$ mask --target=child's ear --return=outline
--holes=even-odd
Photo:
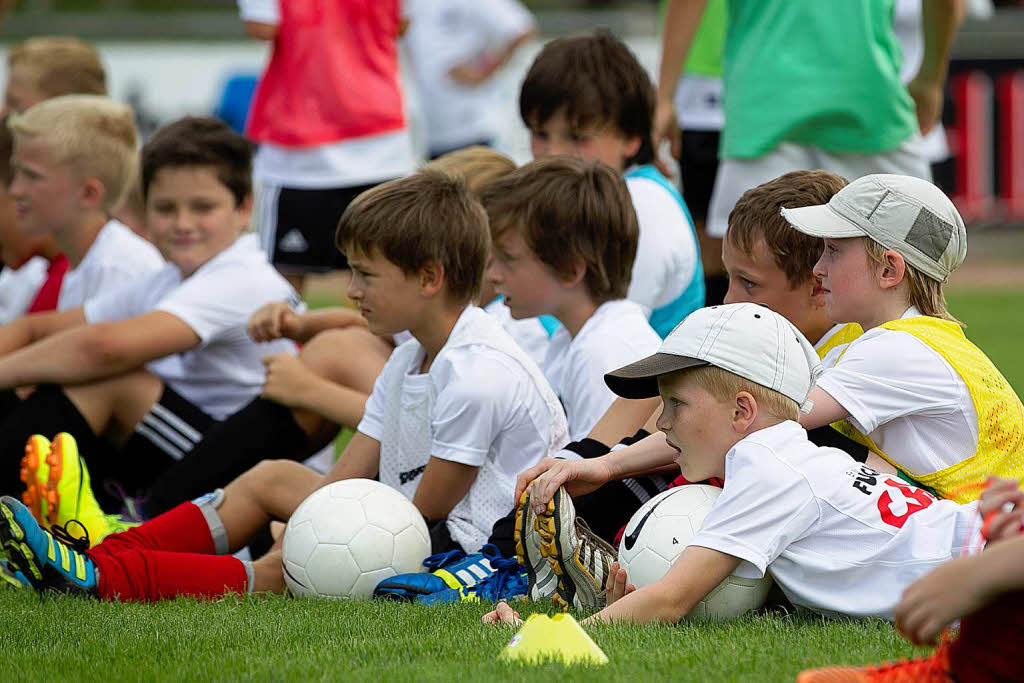
[[[642,145],[643,141],[641,136],[634,136],[626,139],[626,146],[625,151],[626,153],[625,160],[631,159],[638,153]]]
[[[441,263],[432,261],[421,267],[418,274],[420,288],[423,295],[429,297],[435,296],[444,287],[445,281],[445,271],[444,267]]]
[[[568,288],[574,287],[582,282],[586,275],[587,269],[585,262],[581,258],[577,258],[572,265],[571,271],[563,275],[562,280],[564,285]]]
[[[87,177],[82,181],[82,185],[80,191],[80,198],[87,209],[101,209],[107,193],[104,183],[98,178],[94,177]]]
[[[735,404],[733,411],[733,425],[736,430],[740,432],[745,432],[757,417],[758,409],[755,398],[748,391],[741,391],[736,395]]]
[[[895,287],[903,281],[906,271],[906,265],[903,256],[893,250],[887,250],[883,256],[883,261],[880,268],[879,279],[880,286],[884,289]]]
[[[247,194],[237,206],[235,210],[240,220],[238,221],[241,223],[240,230],[244,230],[249,226],[252,216],[254,202],[252,194]]]

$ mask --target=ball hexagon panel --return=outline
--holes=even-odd
[[[319,544],[314,550],[305,567],[306,572],[317,595],[324,597],[348,597],[353,586],[361,573],[347,546],[341,545]]]

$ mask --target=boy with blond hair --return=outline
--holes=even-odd
[[[907,176],[879,174],[858,178],[823,205],[782,209],[782,214],[795,230],[824,239],[825,248],[813,272],[822,279],[827,314],[834,321],[860,324],[865,333],[849,345],[835,350],[824,359],[826,369],[812,397],[814,409],[800,420],[808,429],[841,421],[836,427],[912,479],[934,489],[939,495],[963,502],[977,499],[981,489],[975,485],[991,475],[1018,478],[1024,475],[1024,407],[1012,388],[983,352],[967,339],[959,322],[947,311],[942,285],[967,256],[967,234],[962,218],[945,194],[929,182]]]
[[[266,461],[234,481],[227,488],[179,506],[137,528],[113,535],[85,554],[65,547],[35,523],[27,509],[11,498],[0,499],[0,538],[16,569],[38,590],[63,590],[121,600],[156,600],[181,595],[217,596],[233,592],[284,590],[281,554],[276,549],[252,564],[224,554],[246,545],[251,535],[273,519],[285,521],[311,492],[334,480],[376,477],[408,496],[428,521],[434,551],[475,551],[487,540],[493,521],[511,505],[516,472],[561,447],[566,439],[565,415],[537,367],[515,344],[496,321],[471,304],[479,290],[490,245],[486,214],[460,180],[438,172],[422,171],[407,178],[386,183],[359,196],[345,211],[338,228],[337,243],[347,254],[354,273],[348,291],[375,334],[386,335],[409,329],[414,339],[396,348],[377,381],[357,433],[326,478],[292,461]],[[47,559],[49,550],[71,553],[64,564]]]
[[[46,100],[10,117],[8,124],[14,138],[12,161],[14,172],[9,192],[15,203],[19,231],[28,237],[52,234],[61,252],[69,259],[70,269],[63,279],[57,309],[64,311],[80,306],[89,298],[125,285],[164,266],[158,249],[111,216],[138,172],[134,116],[129,107],[98,95],[68,95]],[[28,319],[16,322],[17,329],[0,328],[0,353],[6,353],[38,338],[35,322]]]
[[[42,36],[29,39],[14,46],[7,55],[8,74],[4,95],[3,113],[19,113],[44,100],[65,95],[76,94],[107,95],[105,71],[97,51],[93,46],[79,39],[68,36]]]
[[[572,461],[573,477],[559,481],[544,473],[530,484],[536,500],[562,499],[611,479],[676,462],[687,479],[724,478],[724,488],[693,537],[662,579],[632,591],[625,573],[613,562],[600,595],[591,589],[589,578],[577,581],[582,569],[569,561],[560,566],[559,600],[577,607],[604,607],[590,622],[677,622],[730,574],[757,579],[769,572],[793,604],[828,615],[890,617],[904,587],[945,561],[978,550],[977,505],[938,499],[895,478],[856,464],[835,449],[815,446],[797,420],[810,406],[808,401],[821,370],[815,349],[784,317],[755,304],[726,304],[693,312],[665,341],[657,353],[606,375],[606,381],[617,394],[627,397],[660,396],[664,407],[657,424],[668,450],[654,452],[635,447],[599,459]],[[548,547],[565,552],[572,533],[551,503],[537,519],[537,529]],[[516,623],[519,616],[505,603],[484,618],[488,622]],[[893,514],[900,506],[906,511],[900,518]]]
[[[290,342],[256,345],[244,333],[249,315],[263,303],[297,295],[266,261],[255,235],[243,235],[251,214],[251,146],[219,120],[187,117],[161,128],[143,148],[141,174],[154,241],[168,261],[161,269],[127,284],[104,292],[69,310],[27,317],[29,335],[17,337],[17,323],[0,329],[0,338],[7,353],[0,357],[0,387],[7,389],[34,384],[39,388],[0,423],[1,491],[14,492],[26,486],[26,497],[40,518],[52,522],[77,516],[94,538],[109,530],[89,488],[89,475],[80,459],[74,439],[80,441],[98,481],[112,480],[128,491],[145,486],[186,452],[214,423],[239,409],[256,395],[264,379],[263,355],[295,349]],[[102,197],[103,181],[86,177],[79,195]],[[52,435],[67,431],[51,445],[43,439],[25,444],[31,434]],[[61,97],[36,106],[60,106]],[[114,163],[108,172],[125,171]]]
[[[636,219],[625,184],[612,168],[603,164],[564,156],[537,160],[489,185],[482,198],[489,215],[494,252],[487,277],[517,320],[550,314],[562,324],[552,336],[542,369],[565,408],[572,440],[583,440],[615,399],[599,379],[607,371],[657,348],[659,338],[648,323],[643,308],[625,298],[630,281],[638,234]]]

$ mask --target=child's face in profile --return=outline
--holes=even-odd
[[[13,177],[9,192],[15,204],[15,213],[21,233],[27,236],[41,236],[62,231],[74,223],[81,213],[79,202],[84,183],[68,165],[60,162],[50,143],[43,135],[15,138],[12,157]]]
[[[825,312],[823,294],[818,279],[811,275],[801,284],[792,286],[784,271],[779,267],[763,239],[757,239],[747,254],[727,238],[723,240],[722,253],[723,265],[728,276],[729,286],[724,300],[725,304],[749,302],[763,305],[786,317],[814,344],[832,325]]]
[[[825,239],[823,252],[813,270],[814,274],[821,279],[825,299],[826,313],[831,320],[840,323],[869,321],[873,319],[872,310],[875,306],[879,292],[875,264],[870,261],[862,237]]]
[[[233,193],[220,181],[213,167],[197,166],[170,166],[157,169],[151,182],[146,200],[147,224],[152,241],[167,261],[177,266],[184,277],[188,277],[215,256],[231,246],[249,222],[252,204],[251,196],[237,206]]]
[[[636,154],[642,142],[639,137],[628,138],[611,124],[578,129],[567,120],[564,109],[553,114],[545,122],[535,122],[530,126],[531,150],[534,159],[558,155],[572,156],[591,161],[600,161],[622,173],[625,169],[625,161]]]
[[[398,266],[374,249],[369,253],[354,248],[347,253],[351,276],[346,295],[355,302],[360,312],[367,322],[371,332],[380,335],[392,335],[402,331],[417,328],[422,310],[422,302],[419,278],[415,275],[407,274]]]
[[[504,230],[494,241],[491,260],[484,278],[493,285],[495,293],[503,296],[513,318],[519,319],[554,313],[557,307],[558,296],[562,285],[551,271],[529,248],[518,229]]]
[[[690,373],[683,371],[659,377],[658,382],[663,408],[657,422],[658,429],[665,433],[669,445],[679,452],[676,462],[687,480],[697,482],[713,477],[725,477],[725,455],[737,440],[732,426],[733,402],[721,402],[694,381]]]

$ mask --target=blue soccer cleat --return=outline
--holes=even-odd
[[[400,601],[412,601],[428,604],[433,604],[477,599],[472,590],[476,585],[494,575],[496,568],[493,563],[504,560],[494,544],[485,544],[479,553],[467,554],[459,549],[429,556],[423,562],[428,572],[401,574],[381,581],[374,590],[374,596]]]
[[[13,497],[5,496],[0,499],[0,546],[7,554],[11,568],[20,573],[36,591],[51,590],[61,592],[95,595],[97,591],[97,574],[94,562],[81,552],[84,548],[79,540],[72,538],[62,529],[54,526],[54,531],[63,538],[58,539],[39,525],[27,507]]]
[[[489,577],[481,581],[468,591],[475,599],[496,602],[502,600],[527,600],[531,592],[531,586],[527,569],[514,558],[502,558],[490,561],[496,571]]]
[[[6,557],[0,559],[0,581],[18,589],[31,588],[31,585],[27,578],[19,571],[12,567]]]

